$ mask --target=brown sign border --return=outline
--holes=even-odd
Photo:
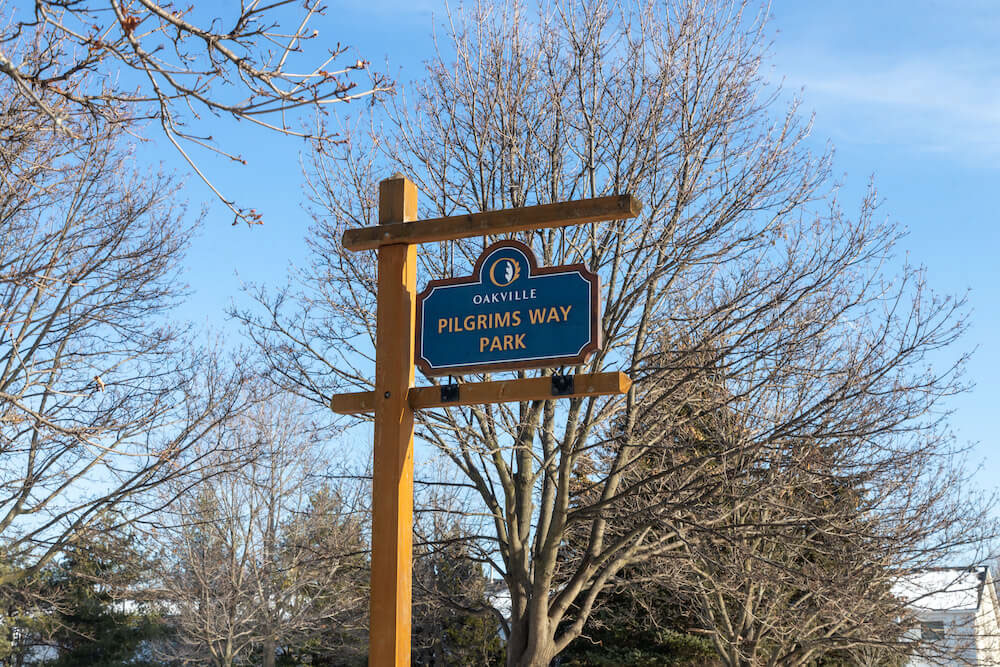
[[[496,242],[485,248],[477,259],[470,276],[433,280],[428,282],[426,287],[416,296],[415,365],[427,376],[459,375],[467,373],[532,369],[584,363],[588,357],[602,347],[600,320],[600,280],[598,275],[592,272],[582,263],[545,267],[539,267],[535,255],[529,246],[520,241],[509,239]],[[584,279],[591,283],[591,304],[590,341],[576,355],[553,357],[520,361],[502,361],[449,367],[445,369],[434,369],[422,355],[421,335],[423,315],[423,302],[435,287],[459,285],[481,284],[480,276],[483,263],[488,256],[501,247],[511,247],[523,253],[528,260],[529,276],[545,275],[578,272]]]

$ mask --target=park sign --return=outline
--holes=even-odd
[[[642,203],[627,194],[417,220],[417,187],[401,173],[379,183],[378,225],[344,231],[343,248],[353,251],[377,251],[375,369],[372,390],[337,394],[331,397],[330,408],[340,414],[374,413],[372,480],[369,666],[408,667],[411,663],[412,561],[415,412],[435,408],[619,395],[629,392],[632,380],[622,372],[584,373],[414,387],[414,360],[430,375],[579,363],[599,347],[598,279],[582,265],[539,268],[528,246],[512,241],[496,244],[484,251],[470,277],[433,281],[417,299],[416,286],[419,245],[476,237],[499,236],[637,217]]]
[[[489,246],[478,258],[471,276],[430,281],[425,290],[416,297],[416,365],[428,376],[580,364],[600,347],[599,278],[582,264],[539,268],[530,247],[520,242],[507,239]]]

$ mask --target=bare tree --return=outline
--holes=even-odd
[[[6,124],[0,138],[0,414],[0,545],[5,561],[21,567],[0,576],[1,585],[35,573],[75,539],[100,522],[124,515],[135,521],[154,509],[137,503],[147,492],[201,465],[193,447],[208,451],[229,418],[242,405],[243,372],[207,346],[198,344],[184,325],[172,322],[172,309],[185,293],[177,272],[194,225],[184,220],[184,208],[175,204],[176,189],[168,177],[131,170],[132,154],[122,147],[120,131],[92,127],[85,141],[45,132],[17,131]],[[17,117],[18,110],[0,117],[0,127]]]
[[[961,361],[928,371],[927,356],[951,344],[962,331],[961,304],[929,293],[918,270],[905,266],[888,279],[897,230],[873,217],[878,202],[872,190],[853,219],[842,212],[828,181],[829,156],[814,156],[801,145],[809,130],[792,105],[782,113],[759,72],[766,45],[764,13],[739,3],[680,1],[634,7],[594,0],[559,4],[534,12],[519,4],[487,3],[451,16],[446,41],[419,81],[334,150],[317,150],[310,178],[315,216],[313,265],[284,291],[251,290],[259,308],[237,312],[267,359],[275,382],[324,405],[336,391],[371,389],[376,284],[372,257],[347,253],[339,243],[344,228],[376,224],[376,181],[397,170],[413,179],[422,193],[422,218],[629,192],[646,202],[639,218],[520,235],[547,264],[582,262],[601,276],[604,348],[576,371],[626,370],[636,383],[624,399],[574,399],[423,412],[418,433],[450,460],[479,498],[483,526],[475,543],[503,576],[511,594],[507,664],[546,665],[583,630],[600,592],[628,565],[673,554],[691,564],[688,541],[750,529],[741,511],[768,487],[753,476],[763,469],[804,470],[815,452],[838,442],[836,463],[858,474],[882,499],[866,499],[900,535],[915,530],[916,505],[944,517],[949,506],[935,504],[957,488],[946,467],[936,467],[900,486],[901,474],[918,472],[915,462],[946,460],[951,451],[940,400],[958,390]],[[718,409],[735,413],[747,434],[691,458],[672,461],[676,435]],[[493,238],[422,247],[420,271],[427,278],[468,274],[477,255]],[[934,521],[922,552],[897,551],[891,568],[918,567],[979,536]],[[739,481],[727,501],[720,505],[719,482]],[[717,373],[710,395],[705,393],[709,373]],[[755,524],[782,522],[758,516]]]
[[[797,409],[785,413],[792,391],[807,389],[787,381],[737,397],[712,400],[725,385],[725,374],[717,372],[697,400],[650,421],[647,441],[660,440],[660,446],[649,451],[633,478],[656,470],[661,481],[643,486],[666,504],[683,494],[681,487],[697,479],[700,499],[688,503],[697,516],[671,525],[682,545],[673,553],[660,555],[632,567],[632,595],[639,598],[665,589],[692,613],[694,630],[710,638],[724,663],[733,667],[757,665],[807,665],[822,657],[865,655],[881,664],[901,663],[914,651],[929,657],[937,647],[918,647],[908,632],[912,619],[896,589],[901,577],[961,552],[971,543],[982,549],[992,535],[985,504],[961,490],[967,481],[945,458],[949,452],[932,439],[903,443],[899,433],[871,448],[885,422],[856,403],[850,429],[842,423],[795,423],[801,415]],[[745,403],[779,388],[787,400],[779,401],[773,395],[751,409]],[[611,529],[616,535],[632,526],[624,515]],[[778,424],[782,435],[773,439]]]
[[[220,469],[204,479],[172,507],[174,528],[160,533],[165,555],[165,577],[156,592],[177,630],[176,641],[165,648],[166,657],[183,661],[206,661],[223,666],[252,663],[274,666],[277,650],[289,654],[319,641],[324,651],[350,652],[364,641],[338,646],[331,645],[337,636],[350,638],[366,625],[367,562],[362,542],[363,514],[355,505],[363,495],[363,487],[333,489],[319,485],[314,471],[321,470],[316,429],[301,416],[301,402],[275,398],[261,404],[241,420],[235,448],[257,454],[243,465],[233,467],[227,459],[218,461]]]
[[[214,143],[203,117],[222,116],[245,121],[271,131],[298,137],[314,137],[301,121],[300,110],[322,110],[331,104],[350,101],[392,89],[385,76],[370,75],[367,61],[347,57],[348,48],[313,28],[314,19],[325,12],[320,0],[298,3],[287,0],[268,3],[253,1],[229,5],[177,7],[170,2],[106,0],[40,0],[32,3],[0,2],[0,15],[10,18],[0,28],[0,75],[37,118],[52,128],[77,136],[87,132],[81,125],[95,120],[127,126],[132,132],[141,132],[138,122],[153,121],[194,170],[239,219],[252,224],[261,220],[254,210],[241,208],[216,190],[193,156],[192,149],[209,149],[238,162],[245,162],[238,154]],[[367,79],[360,87],[359,74]]]

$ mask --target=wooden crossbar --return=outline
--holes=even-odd
[[[417,244],[480,236],[501,234],[636,217],[642,209],[642,203],[631,195],[627,194],[485,212],[351,229],[345,231],[342,240],[343,246],[352,251],[369,250],[392,244]]]
[[[424,409],[504,402],[511,402],[621,394],[627,393],[631,385],[630,377],[621,372],[573,375],[574,391],[556,396],[552,394],[552,376],[487,382],[459,384],[458,398],[451,401],[442,401],[441,386],[414,387],[409,389],[407,397],[411,409]],[[340,414],[355,414],[375,411],[376,393],[369,391],[334,395],[330,405],[332,410]]]

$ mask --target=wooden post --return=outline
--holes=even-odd
[[[378,247],[378,283],[376,343],[372,550],[369,661],[371,667],[410,666],[413,490],[413,413],[408,402],[408,392],[414,381],[416,269],[416,244],[398,243]],[[384,224],[416,220],[417,187],[402,175],[397,174],[379,184],[379,223]]]

